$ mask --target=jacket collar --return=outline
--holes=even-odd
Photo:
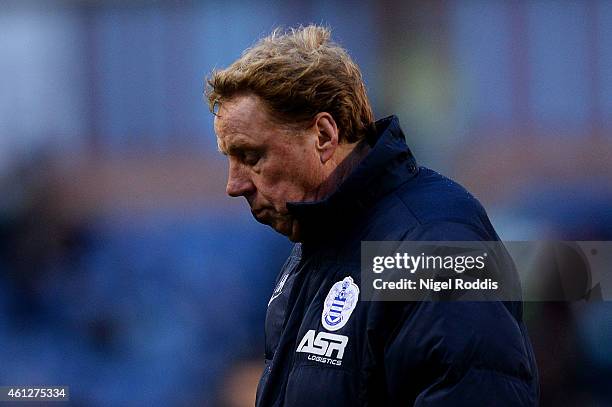
[[[403,183],[414,176],[418,171],[415,159],[407,145],[397,117],[390,116],[376,122],[376,133],[367,139],[371,147],[370,151],[357,167],[339,186],[333,193],[323,200],[308,202],[290,202],[286,204],[290,213],[298,219],[306,240],[330,231],[363,212],[370,207],[383,196],[396,189]]]

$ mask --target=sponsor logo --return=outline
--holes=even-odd
[[[314,330],[309,330],[303,337],[298,346],[296,352],[300,352],[309,353],[308,360],[311,360],[330,365],[341,366],[345,348],[348,342],[348,337],[343,335],[333,334],[326,332],[317,332]]]
[[[338,330],[346,324],[357,304],[359,293],[359,289],[351,277],[347,277],[333,285],[325,300],[322,315],[322,323],[325,329],[332,331]]]

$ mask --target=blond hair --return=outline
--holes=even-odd
[[[303,125],[313,120],[318,112],[329,112],[338,125],[340,141],[351,143],[359,141],[374,129],[374,118],[360,70],[343,48],[331,41],[331,31],[327,28],[315,25],[310,25],[305,27],[292,28],[285,32],[276,29],[268,36],[260,40],[253,46],[244,51],[241,57],[225,69],[213,71],[207,81],[206,96],[212,112],[225,100],[241,94],[254,94],[263,99],[269,109],[281,117],[281,123]]]

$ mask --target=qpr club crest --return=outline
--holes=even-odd
[[[336,282],[332,287],[325,300],[322,316],[322,323],[324,328],[330,331],[335,331],[340,329],[346,324],[357,304],[359,293],[359,289],[351,277],[345,277],[342,281]]]

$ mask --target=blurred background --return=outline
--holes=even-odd
[[[325,1],[240,2],[236,1],[0,1],[0,351],[0,385],[70,385],[72,405],[251,406],[263,358],[263,320],[274,279],[290,249],[289,241],[251,219],[246,202],[225,197],[226,164],[217,152],[211,115],[202,99],[204,78],[214,67],[226,67],[249,45],[275,28],[315,22],[331,26],[335,40],[348,49],[362,69],[377,118],[397,114],[418,161],[463,183],[482,201],[501,237],[506,240],[612,240],[612,1],[364,1],[357,3]],[[540,369],[543,406],[612,406],[612,302],[594,303],[527,303],[526,316]]]

